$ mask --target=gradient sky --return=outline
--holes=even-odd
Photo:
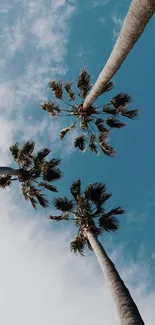
[[[129,121],[126,128],[113,132],[110,140],[117,150],[117,156],[111,159],[102,154],[96,156],[88,152],[82,153],[75,151],[72,147],[73,135],[67,136],[63,143],[59,142],[59,130],[67,125],[67,121],[52,120],[40,107],[41,102],[52,96],[48,88],[48,80],[54,79],[75,81],[82,67],[86,65],[94,83],[109,56],[129,6],[130,1],[98,0],[12,0],[5,0],[0,6],[0,112],[0,127],[1,131],[0,144],[0,165],[13,166],[8,148],[14,141],[36,140],[38,149],[44,146],[52,148],[52,157],[61,157],[64,179],[57,184],[61,195],[68,195],[70,184],[76,179],[81,178],[84,187],[90,182],[103,181],[113,195],[109,203],[110,207],[121,205],[126,211],[125,216],[120,216],[120,230],[114,235],[106,235],[102,240],[107,251],[116,265],[136,301],[145,322],[149,325],[154,325],[155,285],[154,276],[155,270],[154,219],[155,197],[155,156],[153,132],[155,115],[154,100],[154,91],[155,77],[154,70],[155,44],[151,36],[155,28],[155,16],[149,23],[144,33],[114,78],[115,88],[112,92],[99,98],[98,103],[103,104],[120,91],[129,93],[133,100],[131,107],[140,109],[140,116],[134,121]],[[69,250],[69,244],[76,232],[70,224],[56,226],[45,218],[54,208],[46,210],[41,209],[36,213],[28,203],[23,200],[18,183],[11,188],[1,191],[0,217],[0,303],[1,307],[0,320],[3,325],[36,324],[40,325],[53,323],[57,325],[85,324],[93,325],[96,319],[106,325],[119,323],[111,296],[95,259],[89,252],[86,258],[72,255]],[[52,194],[49,198],[51,202],[56,195]]]

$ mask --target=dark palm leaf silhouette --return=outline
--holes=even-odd
[[[127,94],[121,92],[114,97],[112,99],[109,103],[103,106],[96,107],[93,103],[90,107],[85,110],[83,107],[84,100],[92,86],[91,82],[91,78],[86,69],[84,68],[80,73],[77,80],[78,96],[76,96],[76,92],[73,91],[71,82],[63,83],[55,81],[50,81],[49,85],[53,93],[57,100],[61,100],[64,104],[69,106],[64,108],[51,101],[46,102],[41,105],[41,108],[49,112],[50,116],[55,117],[64,117],[66,116],[71,117],[75,120],[72,124],[64,128],[60,132],[60,140],[63,140],[66,134],[74,129],[79,125],[82,132],[73,142],[73,146],[81,151],[85,151],[86,147],[88,147],[92,153],[98,154],[98,145],[106,156],[112,157],[116,154],[116,150],[108,144],[108,135],[113,127],[118,129],[127,125],[115,117],[118,116],[123,116],[127,118],[131,119],[135,118],[138,114],[138,110],[128,110],[127,106],[131,101],[131,97]],[[114,85],[112,81],[110,81],[105,88],[103,93],[107,92],[113,89]],[[68,95],[69,103],[66,101],[65,94]],[[106,114],[110,115],[111,117],[103,119]],[[104,132],[104,138],[102,137]]]
[[[107,193],[106,185],[103,183],[94,183],[88,185],[84,192],[81,192],[81,181],[77,179],[70,187],[70,191],[73,197],[73,200],[71,200],[66,197],[58,198],[54,200],[54,205],[56,209],[62,211],[63,214],[58,216],[54,215],[47,218],[57,221],[68,220],[68,221],[73,220],[78,228],[78,232],[76,237],[71,243],[71,250],[74,252],[78,252],[83,256],[84,247],[87,246],[91,248],[87,238],[85,235],[85,230],[90,230],[97,236],[101,235],[104,231],[113,232],[119,228],[119,224],[117,219],[117,215],[124,213],[124,210],[119,207],[113,209],[108,212],[105,211],[105,202],[111,197],[111,193]]]
[[[47,162],[46,157],[50,154],[51,150],[47,148],[43,148],[35,154],[34,151],[35,147],[35,143],[32,141],[26,141],[22,147],[19,146],[19,143],[16,143],[10,147],[11,154],[14,160],[18,165],[19,169],[14,169],[6,167],[0,167],[0,174],[2,175],[0,178],[0,187],[4,188],[11,185],[13,181],[19,181],[21,184],[22,192],[25,199],[30,201],[33,207],[36,208],[38,203],[45,208],[48,206],[48,202],[44,195],[41,191],[46,189],[53,192],[57,192],[56,187],[51,183],[61,178],[62,174],[59,168],[60,160],[58,159],[52,159]],[[12,177],[15,175],[17,177]]]

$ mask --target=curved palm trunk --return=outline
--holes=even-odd
[[[144,323],[141,317],[137,307],[134,302],[131,296],[129,291],[120,277],[113,263],[110,259],[106,253],[104,249],[94,234],[90,231],[86,231],[86,235],[93,250],[96,256],[102,270],[104,274],[106,280],[109,286],[115,301],[117,310],[120,318],[121,324],[122,325],[144,325]]]
[[[21,174],[21,173],[20,169],[14,169],[10,167],[0,167],[0,176],[6,175],[11,176],[20,176]]]
[[[122,27],[120,34],[117,40],[109,58],[106,64],[100,74],[97,80],[89,94],[86,98],[83,105],[85,109],[89,107],[94,100],[102,93],[106,85],[110,80],[119,68],[131,50],[137,40],[138,40],[147,24],[151,18],[155,10],[155,0],[132,0],[130,7],[125,20]]]

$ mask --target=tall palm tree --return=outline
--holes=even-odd
[[[116,216],[124,213],[122,208],[118,207],[106,212],[105,207],[105,203],[111,196],[111,194],[107,193],[105,184],[101,183],[96,183],[88,185],[86,189],[82,194],[81,189],[81,183],[79,179],[71,185],[70,190],[74,200],[70,200],[66,197],[54,199],[54,206],[63,213],[58,216],[53,215],[49,216],[49,219],[58,221],[67,220],[65,221],[73,220],[78,229],[77,235],[70,245],[72,252],[78,252],[82,255],[84,255],[84,250],[85,246],[92,250],[95,254],[110,288],[116,304],[116,306],[120,319],[122,325],[144,325],[144,323],[137,308],[127,288],[118,273],[114,265],[108,256],[105,250],[97,238],[106,231],[111,232],[118,231],[116,230],[120,227]]]
[[[18,165],[18,170],[10,167],[0,167],[0,187],[5,188],[11,185],[13,181],[20,181],[21,185],[22,192],[25,199],[30,201],[33,207],[37,209],[37,202],[44,208],[48,207],[48,202],[42,193],[42,189],[46,189],[50,191],[57,192],[56,187],[51,183],[61,178],[62,174],[58,166],[60,164],[60,160],[54,158],[48,161],[47,162],[45,158],[47,157],[51,150],[47,148],[43,148],[35,154],[33,152],[35,148],[35,142],[31,141],[26,141],[22,147],[19,147],[19,143],[16,143],[10,147],[11,154],[14,160]]]
[[[88,109],[94,101],[103,91],[107,84],[117,71],[133,47],[136,42],[144,31],[144,29],[154,13],[155,9],[155,0],[132,0],[129,10],[123,24],[121,31],[109,58],[99,76],[91,91],[84,101],[84,109]]]
[[[79,126],[82,132],[75,140],[73,146],[84,152],[87,143],[89,148],[93,153],[98,153],[97,145],[99,145],[101,149],[106,155],[111,157],[115,155],[115,149],[111,147],[108,143],[108,135],[111,128],[121,128],[127,125],[123,122],[120,122],[115,116],[121,116],[126,117],[132,119],[137,116],[139,110],[128,110],[127,106],[131,101],[131,97],[124,93],[120,93],[113,97],[111,101],[107,104],[102,106],[96,107],[93,103],[86,112],[83,108],[83,103],[86,96],[88,92],[92,87],[91,83],[91,79],[86,69],[82,69],[78,77],[77,86],[79,91],[78,95],[79,101],[75,102],[76,98],[75,92],[73,92],[71,83],[62,83],[54,81],[49,82],[50,87],[55,97],[59,100],[69,106],[65,109],[60,107],[57,103],[50,101],[52,100],[46,102],[41,105],[41,108],[45,110],[49,113],[51,117],[72,117],[72,123],[67,127],[61,130],[60,135],[60,139],[63,140],[66,134],[74,129]],[[113,82],[109,82],[103,92],[109,91],[113,89]],[[67,102],[65,96],[65,92],[69,99],[69,103]],[[103,118],[107,113],[110,117]]]

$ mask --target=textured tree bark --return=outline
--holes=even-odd
[[[144,325],[144,323],[139,312],[137,307],[134,302],[131,296],[129,291],[125,285],[123,281],[119,275],[113,263],[110,259],[106,253],[104,249],[94,234],[90,231],[86,231],[85,233],[94,252],[105,277],[106,282],[107,282],[115,301],[118,314],[120,319],[121,325]]]
[[[21,172],[20,169],[14,169],[10,167],[0,167],[0,174],[1,176],[5,175],[12,176],[21,176]]]
[[[143,32],[144,29],[154,13],[155,9],[155,0],[132,0],[130,7],[124,22],[119,36],[117,40],[109,58],[99,76],[97,80],[92,89],[84,101],[83,108],[87,109],[94,101],[103,91],[106,85],[110,80],[119,68]]]

